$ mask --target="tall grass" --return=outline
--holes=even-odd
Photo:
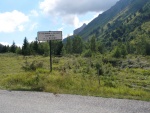
[[[73,56],[71,57],[53,58],[53,72],[49,73],[49,58],[40,56],[32,57],[27,57],[27,61],[23,56],[17,56],[17,59],[15,55],[10,57],[6,55],[0,55],[0,59],[5,59],[0,62],[1,69],[0,70],[0,89],[21,90],[41,91],[50,92],[55,94],[59,93],[72,94],[84,95],[99,96],[105,97],[124,98],[143,100],[150,101],[150,70],[142,69],[125,69],[119,70],[108,63],[108,64],[103,63],[104,74],[100,76],[100,85],[99,83],[99,79],[97,75],[97,71],[95,67],[95,63],[97,62],[97,59],[86,58],[78,57],[77,58]],[[34,70],[25,70],[21,67],[27,62],[31,65],[35,60],[43,63],[42,68],[38,67]]]

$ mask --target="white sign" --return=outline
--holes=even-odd
[[[62,40],[62,31],[41,31],[37,33],[38,40],[41,41],[55,40]]]

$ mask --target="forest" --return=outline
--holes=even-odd
[[[118,41],[115,41],[111,44],[114,46],[108,46],[106,42],[106,46],[105,44],[97,40],[96,36],[92,36],[88,41],[83,41],[82,37],[78,36],[74,36],[74,38],[67,37],[66,42],[58,41],[52,41],[52,54],[55,56],[62,56],[68,54],[79,54],[84,56],[85,57],[91,57],[93,53],[106,54],[110,54],[113,56],[111,57],[120,58],[120,57],[125,58],[127,54],[144,55],[150,55],[150,39],[149,35],[145,34],[141,34],[143,35],[138,35],[134,40],[123,42],[118,39]],[[39,55],[48,56],[50,51],[49,42],[39,42],[37,39],[37,38],[32,42],[30,44],[25,36],[22,47],[19,47],[15,45],[15,42],[13,42],[11,46],[8,46],[0,44],[0,53],[6,53],[10,52],[26,56],[29,55]],[[114,34],[120,32],[121,31],[116,31],[116,32],[111,35],[113,36],[117,34]],[[138,30],[134,31],[137,32],[138,32]],[[108,42],[111,43],[111,42],[112,41]]]

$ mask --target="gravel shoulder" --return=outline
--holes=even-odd
[[[150,113],[150,102],[140,101],[135,100],[119,99],[107,98],[95,97],[85,96],[75,95],[61,94],[57,94],[55,95],[51,93],[38,92],[18,91],[12,91],[0,90],[0,113]]]

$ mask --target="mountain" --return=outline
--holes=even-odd
[[[143,22],[149,21],[149,12],[150,14],[149,8],[150,0],[120,0],[112,7],[108,10],[101,14],[96,18],[89,23],[78,35],[79,35],[85,40],[89,39],[92,35],[96,35],[97,38],[106,42],[106,40],[112,40],[110,39],[115,37],[111,36],[115,34],[113,33],[118,30],[118,33],[121,32],[122,36],[120,35],[121,37],[125,37],[129,35],[132,32],[127,31],[127,27],[129,27],[129,30],[134,31],[136,28],[141,26]],[[125,33],[122,33],[126,31],[126,35]],[[141,19],[144,18],[143,20]],[[148,19],[145,19],[146,18]],[[120,30],[122,31],[119,31]],[[109,39],[108,38],[109,36]]]
[[[85,22],[80,28],[75,29],[73,35],[78,35],[86,26]]]
[[[73,31],[73,35],[69,36],[71,39],[74,38],[75,35],[79,35],[79,34],[87,25],[85,23],[80,27],[78,28]],[[63,43],[66,43],[67,39],[67,36],[64,40],[63,38]]]

